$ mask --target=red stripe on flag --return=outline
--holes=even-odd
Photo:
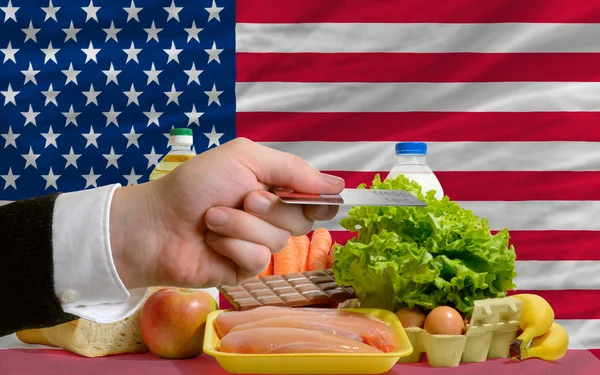
[[[251,112],[237,112],[236,117],[236,132],[238,137],[246,137],[257,142],[318,141],[358,142],[373,141],[412,141],[435,142],[468,141],[478,142],[489,141],[575,141],[600,142],[600,112],[521,112],[517,113],[459,112],[337,113]],[[320,130],[315,132],[315,126]]]
[[[537,261],[600,261],[600,231],[522,231],[514,230],[509,232],[511,237],[510,243],[514,245],[517,256],[517,260],[522,261],[536,260]],[[351,238],[355,236],[354,232],[340,230],[342,231],[331,231],[332,238],[336,242],[343,245]]]
[[[533,290],[519,290],[515,291],[510,291],[509,295],[520,293],[527,293],[536,294],[546,299],[553,308],[555,315],[555,319],[600,319],[600,309],[597,308],[600,300],[600,290]]]
[[[465,0],[442,1],[438,0],[378,0],[376,4],[359,0],[346,0],[342,2],[317,0],[256,0],[248,2],[237,2],[236,7],[236,23],[303,23],[326,22],[334,23],[357,22],[381,22],[400,23],[423,22],[450,23],[485,23],[508,22],[568,23],[600,23],[600,9],[594,1],[582,0]]]
[[[236,53],[236,78],[238,82],[427,82],[560,82],[600,82],[600,53],[442,53],[259,53]]]
[[[444,193],[456,201],[512,201],[535,200],[600,200],[600,191],[597,184],[600,179],[600,171],[505,171],[457,172],[437,171],[435,173],[444,188]],[[322,171],[345,179],[346,188],[354,188],[363,182],[369,187],[377,172],[383,180],[388,175],[387,171],[360,172],[350,171]]]
[[[589,349],[589,350],[593,355],[599,359],[600,359],[600,349]]]

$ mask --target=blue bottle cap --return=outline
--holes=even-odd
[[[427,147],[426,143],[422,142],[400,142],[395,145],[395,151],[396,155],[407,154],[427,155]]]

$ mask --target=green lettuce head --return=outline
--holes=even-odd
[[[335,243],[333,271],[338,283],[354,287],[362,307],[379,308],[395,311],[403,307],[421,307],[426,313],[440,305],[453,306],[465,316],[470,316],[475,300],[505,297],[507,291],[515,288],[513,280],[516,275],[515,264],[516,255],[513,245],[509,245],[509,233],[505,228],[492,236],[487,220],[478,218],[473,212],[462,208],[446,196],[438,201],[433,190],[423,194],[419,184],[401,175],[394,179],[382,182],[378,173],[370,189],[396,189],[408,191],[426,203],[428,207],[398,207],[356,206],[349,209],[349,216],[339,221],[343,228],[358,233],[343,246]],[[364,183],[358,188],[367,188]]]

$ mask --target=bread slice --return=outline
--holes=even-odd
[[[55,326],[47,328],[26,330],[17,332],[17,336],[23,343],[38,344],[57,347],[87,357],[96,357],[126,353],[144,353],[149,350],[144,343],[140,331],[140,317],[142,304],[132,315],[118,322],[103,324],[92,322],[82,318]],[[161,287],[149,288],[144,298],[144,301],[153,293]]]

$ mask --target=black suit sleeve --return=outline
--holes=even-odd
[[[76,319],[78,318],[63,311],[59,300],[54,291],[52,229],[54,204],[59,193],[14,202],[0,207],[0,337],[24,329],[48,327]]]

